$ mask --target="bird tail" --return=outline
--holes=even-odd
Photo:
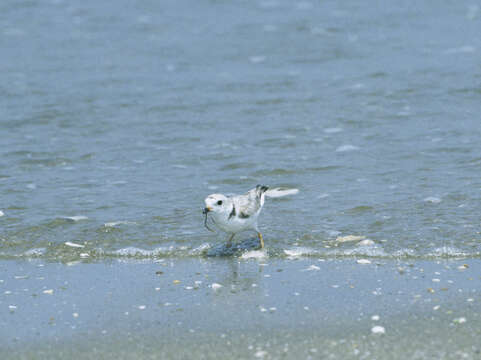
[[[277,198],[289,195],[293,195],[298,193],[299,191],[298,189],[292,188],[292,189],[277,187],[279,188],[274,188],[266,190],[265,192],[265,196],[272,198]]]

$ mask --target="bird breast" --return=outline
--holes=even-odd
[[[222,230],[229,233],[235,233],[246,230],[255,228],[256,219],[258,214],[256,214],[248,218],[241,218],[238,213],[236,216],[229,217],[225,217],[216,216],[214,220],[215,224]]]

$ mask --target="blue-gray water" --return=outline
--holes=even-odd
[[[333,256],[359,254],[386,257],[421,257],[480,256],[481,80],[481,8],[473,2],[396,1],[310,1],[150,1],[82,2],[3,0],[0,5],[0,211],[0,258],[42,258],[66,260],[132,256],[197,257],[224,240],[221,234],[213,235],[203,228],[201,211],[204,197],[212,192],[241,193],[260,183],[298,187],[300,195],[266,203],[260,222],[270,256],[285,256],[285,250],[319,256]],[[338,245],[336,237],[356,234],[374,240],[375,246],[361,247],[354,242]],[[65,242],[80,244],[83,248],[68,246]]]
[[[130,360],[135,359],[353,359],[450,359],[479,360],[481,331],[480,275],[481,259],[404,261],[377,259],[371,264],[362,265],[351,259],[324,259],[306,258],[293,261],[275,258],[261,261],[230,258],[172,258],[146,261],[118,259],[74,266],[67,266],[42,260],[0,262],[0,356],[1,360],[82,359]],[[374,326],[381,326],[386,334],[372,334]]]

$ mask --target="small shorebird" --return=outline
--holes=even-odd
[[[227,246],[231,246],[231,241],[237,233],[248,230],[252,230],[256,231],[260,242],[260,249],[264,248],[264,243],[262,235],[258,229],[257,220],[265,201],[265,196],[275,198],[298,193],[299,189],[294,189],[274,188],[270,190],[268,186],[258,185],[245,194],[228,197],[221,194],[210,194],[205,200],[205,208],[203,212],[205,215],[204,225],[208,230],[212,231],[207,224],[207,218],[208,214],[212,214],[213,223],[220,229],[228,234]]]

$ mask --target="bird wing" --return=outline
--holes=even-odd
[[[267,189],[267,187],[261,186],[258,185],[256,188],[252,189],[245,194],[233,197],[233,201],[239,217],[246,218],[251,216],[258,212],[262,205],[262,195]]]

